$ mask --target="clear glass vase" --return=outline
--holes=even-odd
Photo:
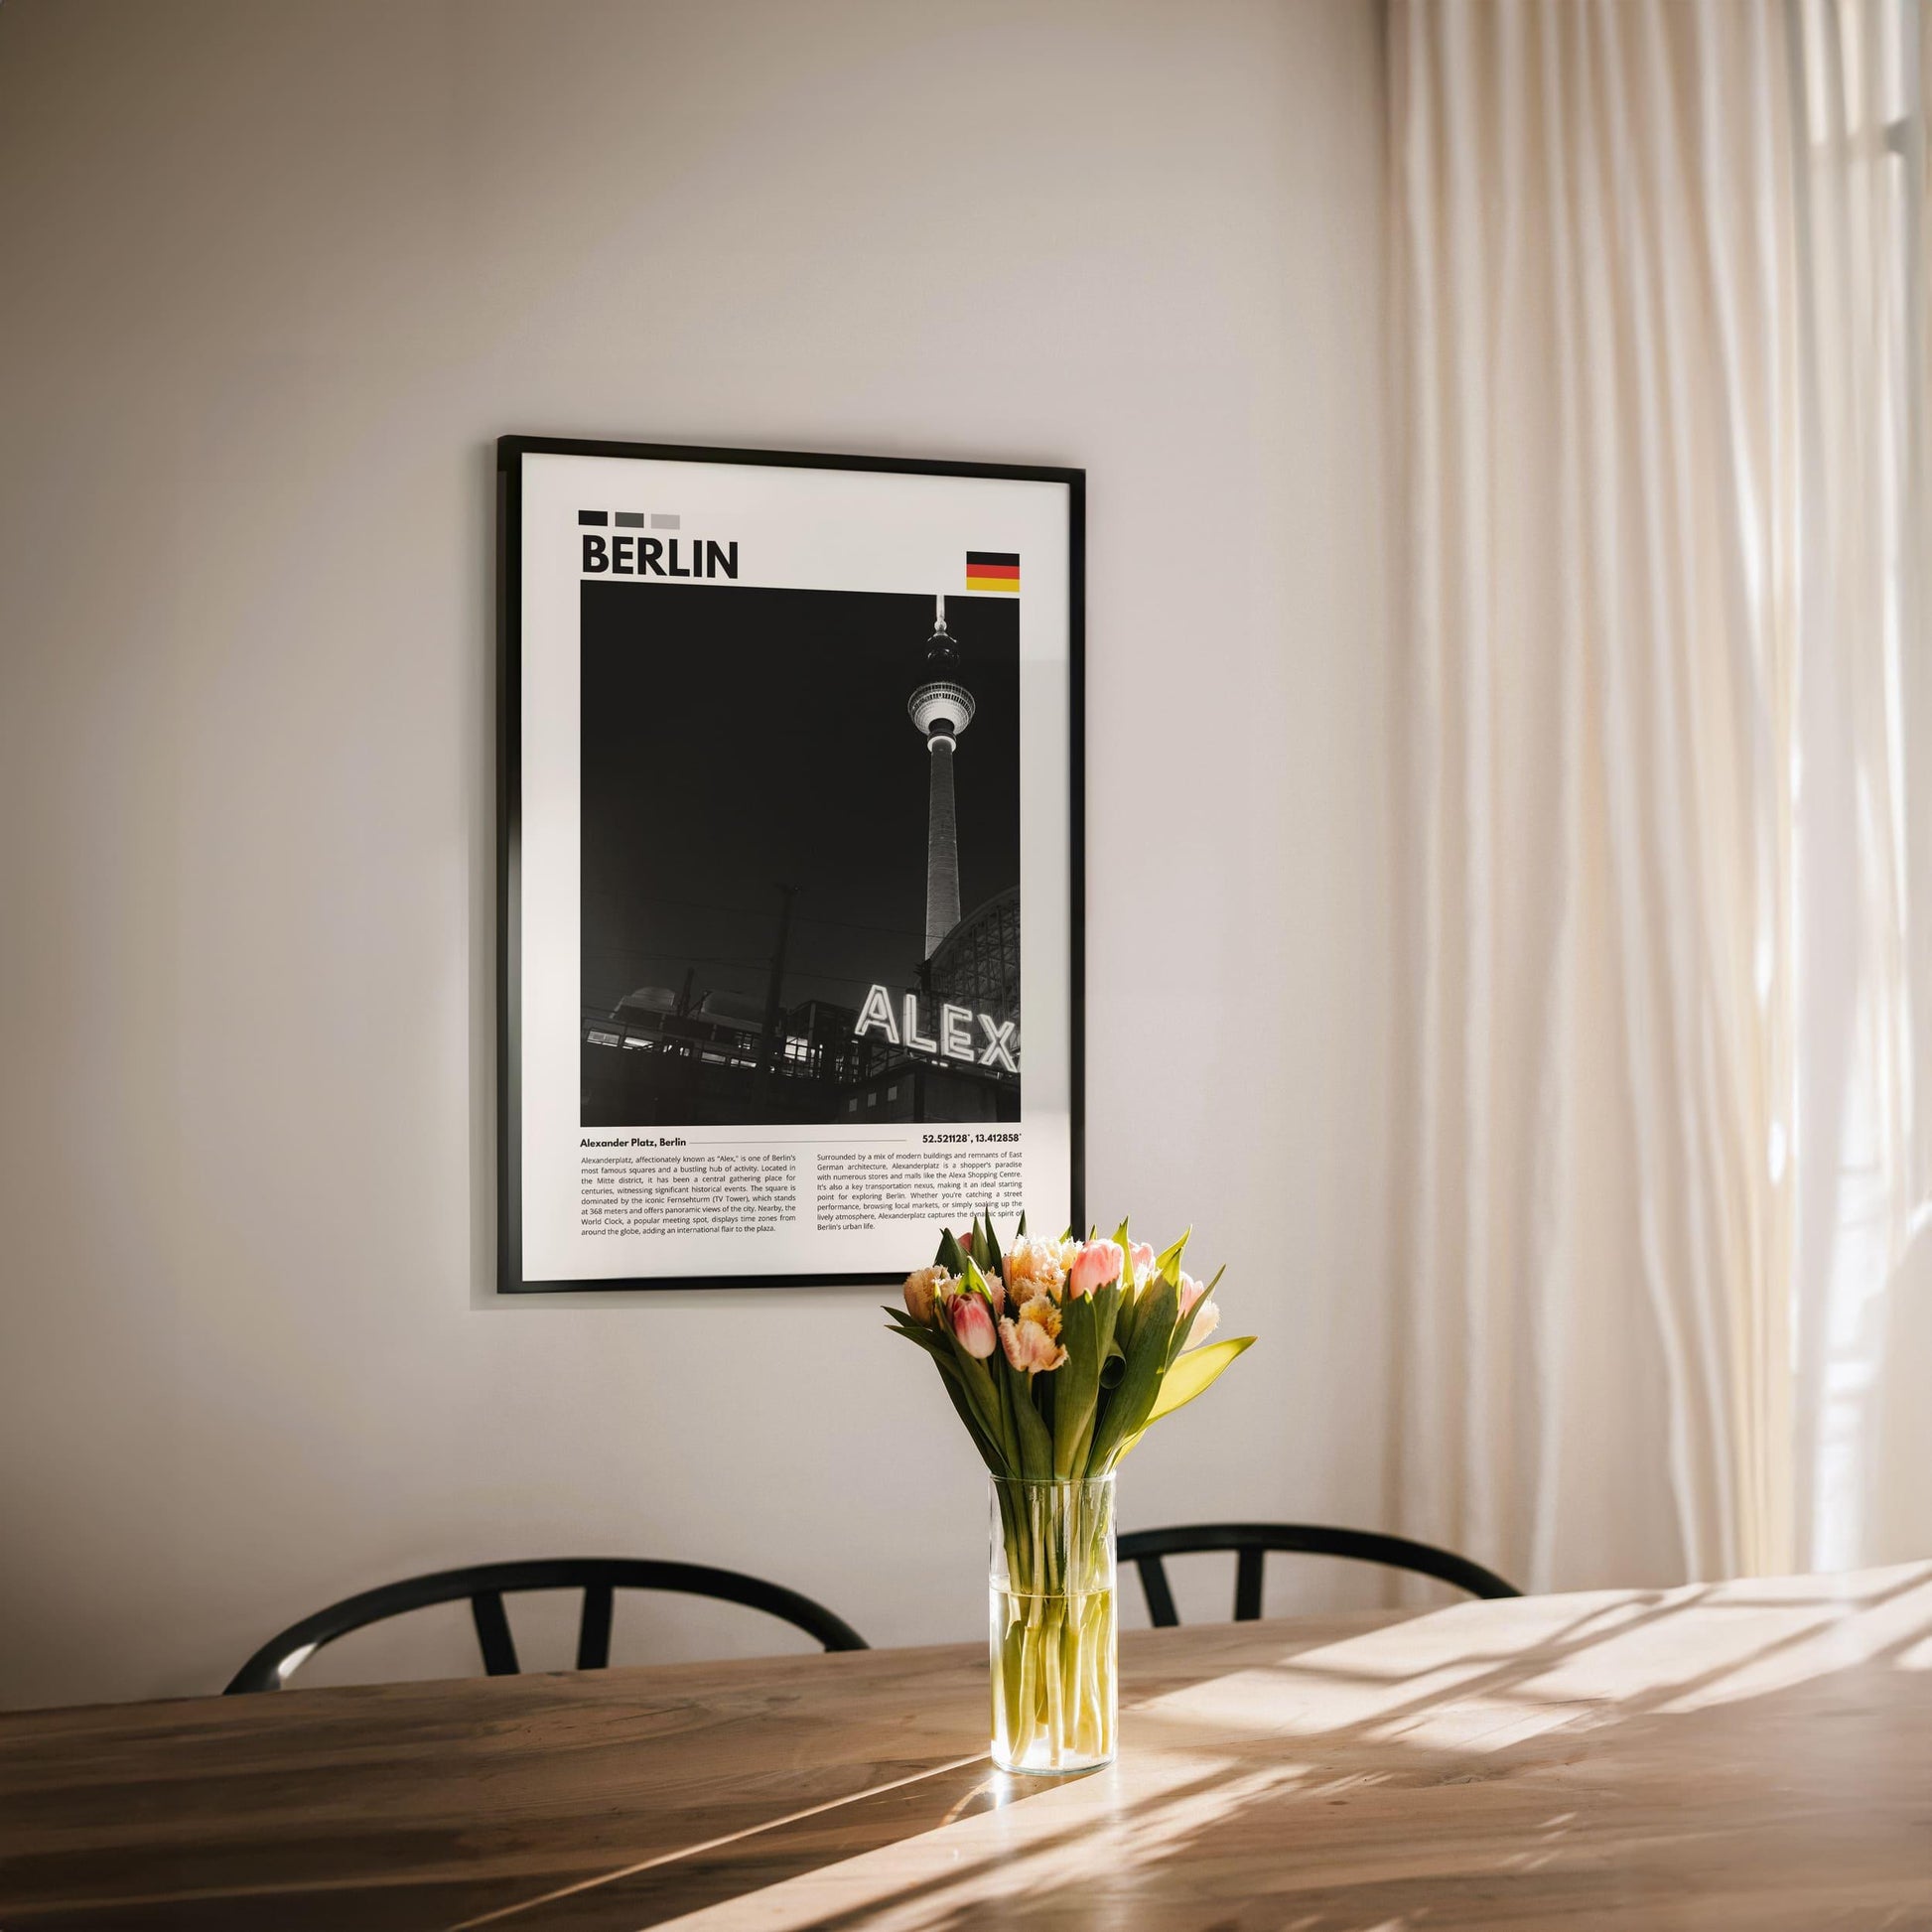
[[[1088,1770],[1111,1761],[1115,1753],[1117,1649],[1114,1476],[1075,1480],[993,1479],[990,1515],[990,1648],[994,1761],[1001,1769],[1032,1774],[1062,1774]]]

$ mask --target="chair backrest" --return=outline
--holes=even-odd
[[[1261,1523],[1190,1526],[1126,1533],[1118,1539],[1118,1558],[1136,1564],[1154,1626],[1176,1626],[1178,1619],[1163,1562],[1166,1557],[1233,1550],[1237,1555],[1234,1620],[1258,1620],[1261,1614],[1265,1556],[1270,1551],[1336,1556],[1394,1567],[1437,1578],[1482,1598],[1511,1597],[1521,1592],[1492,1572],[1456,1554],[1405,1538],[1380,1533],[1313,1525]]]
[[[252,1655],[226,1687],[225,1695],[279,1690],[316,1649],[353,1630],[421,1607],[468,1598],[487,1675],[513,1675],[520,1671],[502,1599],[506,1593],[579,1588],[584,1595],[576,1658],[578,1670],[608,1667],[615,1591],[623,1588],[679,1592],[741,1603],[783,1619],[815,1637],[828,1652],[869,1648],[857,1631],[824,1606],[791,1589],[736,1572],[683,1563],[612,1558],[566,1558],[500,1563],[447,1571],[388,1585],[350,1596],[290,1626]]]

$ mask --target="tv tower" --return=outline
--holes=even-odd
[[[910,695],[907,714],[924,739],[929,759],[929,810],[924,953],[929,959],[961,917],[958,847],[952,764],[958,737],[971,722],[975,711],[973,696],[958,682],[959,660],[946,626],[944,595],[936,597],[935,626],[926,648],[926,678]]]

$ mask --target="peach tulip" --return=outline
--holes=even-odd
[[[1018,1315],[1021,1321],[1034,1323],[1043,1328],[1050,1337],[1057,1339],[1061,1328],[1061,1315],[1058,1304],[1048,1296],[1040,1295],[1029,1300],[1019,1307]]]
[[[1018,1303],[1040,1295],[1058,1296],[1062,1287],[1063,1273],[1058,1244],[1035,1237],[1021,1237],[1004,1253],[1003,1262],[1006,1285]]]
[[[906,1278],[903,1291],[907,1311],[915,1321],[928,1326],[932,1322],[936,1303],[957,1287],[956,1280],[942,1266],[934,1265],[913,1272]]]
[[[1018,1322],[1008,1317],[999,1323],[1000,1337],[1008,1362],[1014,1370],[1029,1374],[1054,1371],[1067,1360],[1067,1354],[1045,1327],[1035,1320],[1022,1317]]]

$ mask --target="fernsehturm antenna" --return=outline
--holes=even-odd
[[[958,680],[959,662],[947,629],[944,595],[936,597],[935,626],[926,648],[926,679],[912,693],[907,706],[909,718],[924,738],[929,757],[929,808],[924,952],[929,959],[961,916],[958,848],[952,764],[958,737],[971,722],[976,708],[972,696]]]

